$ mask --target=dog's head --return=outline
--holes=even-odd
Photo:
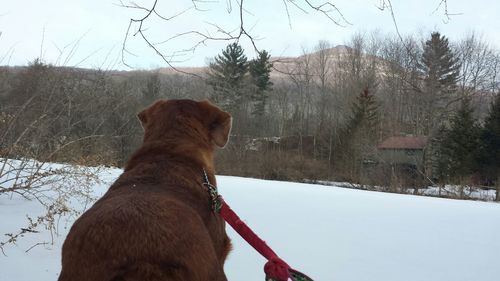
[[[174,139],[180,141],[192,141],[211,146],[223,147],[227,144],[231,128],[232,122],[231,115],[207,101],[184,100],[159,100],[138,114],[138,116],[144,129],[144,142],[153,141],[160,141],[170,139]]]

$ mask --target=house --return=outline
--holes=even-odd
[[[380,162],[393,165],[409,166],[417,168],[420,168],[424,166],[424,158],[425,148],[429,139],[424,136],[393,136],[386,139],[377,146]]]

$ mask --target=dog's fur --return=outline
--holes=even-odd
[[[206,101],[200,102],[188,100],[159,100],[138,115],[144,129],[143,145],[135,152],[125,167],[124,172],[102,197],[74,223],[64,243],[62,253],[62,268],[59,281],[128,281],[137,280],[146,281],[161,280],[218,281],[227,280],[223,271],[223,265],[231,247],[222,218],[211,210],[208,193],[203,186],[203,168],[207,171],[211,183],[215,185],[213,155],[215,147],[223,147],[227,142],[231,126],[231,115]]]

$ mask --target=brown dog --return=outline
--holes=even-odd
[[[222,218],[211,210],[209,194],[203,185],[203,169],[207,171],[210,183],[215,184],[213,158],[215,147],[223,147],[227,142],[231,127],[231,116],[208,102],[197,102],[189,100],[160,100],[138,114],[145,132],[143,144],[133,155],[126,165],[124,172],[109,189],[105,195],[99,200],[74,223],[64,243],[62,253],[62,268],[59,281],[127,281],[132,280],[151,281],[155,280],[216,281],[227,280],[223,270],[223,264],[231,248]]]

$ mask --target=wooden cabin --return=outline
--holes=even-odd
[[[380,162],[393,165],[401,165],[419,167],[424,167],[424,156],[425,148],[429,139],[424,136],[393,136],[386,139],[377,146]]]

